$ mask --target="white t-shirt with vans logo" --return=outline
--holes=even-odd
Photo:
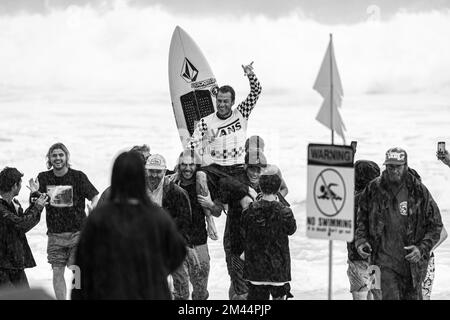
[[[203,157],[204,163],[208,164],[212,162],[224,166],[244,163],[245,155],[245,146],[248,118],[256,103],[261,92],[261,86],[256,76],[253,74],[248,76],[250,83],[251,90],[247,98],[234,109],[231,116],[224,120],[219,118],[215,113],[203,118],[199,121],[188,145],[191,149],[195,151]]]

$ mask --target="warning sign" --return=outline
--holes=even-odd
[[[334,240],[352,241],[354,233],[354,155],[352,147],[346,146],[315,144],[308,145],[307,204],[307,236],[311,238],[316,238]]]

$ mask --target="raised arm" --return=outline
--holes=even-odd
[[[253,71],[252,63],[246,66],[242,66],[249,80],[251,90],[249,94],[245,100],[238,105],[237,110],[242,114],[244,118],[248,120],[250,114],[256,104],[257,101],[262,90],[260,83]]]
[[[0,214],[1,218],[7,221],[7,223],[12,224],[16,228],[23,231],[25,233],[32,229],[33,227],[37,225],[40,220],[42,210],[43,210],[46,199],[46,195],[41,195],[39,199],[37,199],[35,203],[29,206],[22,215],[18,215],[12,212],[2,205],[0,205]]]

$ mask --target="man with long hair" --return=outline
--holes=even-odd
[[[416,178],[412,174],[408,174],[408,164],[406,151],[400,148],[391,148],[386,152],[384,164],[386,168],[381,175],[369,183],[360,196],[357,217],[357,228],[355,238],[355,246],[359,255],[365,259],[371,257],[374,264],[381,268],[381,288],[383,300],[401,300],[405,299],[422,300],[422,284],[426,274],[432,248],[436,245],[440,238],[441,231],[443,226],[439,209],[427,188]]]
[[[84,172],[70,168],[70,154],[66,146],[61,143],[55,143],[49,149],[47,153],[47,165],[48,171],[39,173],[36,180],[30,179],[30,188],[32,192],[37,190],[41,193],[46,193],[50,198],[49,204],[46,207],[46,217],[48,232],[48,244],[47,248],[48,260],[52,267],[53,273],[53,284],[55,295],[58,300],[65,300],[67,292],[65,279],[64,278],[65,267],[71,267],[74,263],[75,252],[78,241],[81,228],[86,217],[85,208],[85,199],[89,200],[91,204],[88,208],[92,209],[96,205],[98,198],[98,191],[89,180]]]

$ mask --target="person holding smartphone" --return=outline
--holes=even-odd
[[[449,152],[445,149],[445,142],[438,142],[438,150],[436,154],[438,159],[439,160],[441,161],[449,167],[450,167],[450,156]]]
[[[15,168],[7,167],[0,172],[0,289],[9,289],[16,288],[31,289],[24,269],[35,267],[36,263],[26,237],[26,233],[38,224],[44,207],[48,199],[47,195],[43,194],[24,211],[20,203],[16,198],[21,190],[23,174]]]

